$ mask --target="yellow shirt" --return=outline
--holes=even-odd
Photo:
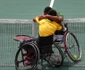
[[[43,19],[39,21],[37,16],[35,19],[36,21],[39,25],[39,35],[43,37],[49,36],[54,34],[56,30],[61,30],[62,28],[62,26],[55,22],[48,19]]]

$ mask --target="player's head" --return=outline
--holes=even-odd
[[[56,16],[57,14],[57,13],[54,9],[50,9],[52,10],[49,10],[48,15]]]
[[[44,13],[44,14],[48,14],[48,13],[52,8],[48,6],[46,8],[45,6]]]
[[[48,12],[48,15],[55,16],[57,15],[56,11],[52,9]],[[52,19],[49,20],[54,21]]]

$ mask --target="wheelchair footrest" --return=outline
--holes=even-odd
[[[22,42],[23,41],[31,40],[32,38],[32,37],[24,35],[18,35],[14,37],[14,40]]]

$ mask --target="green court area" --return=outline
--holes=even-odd
[[[80,68],[82,67],[62,67],[58,68],[54,69],[54,70],[58,69],[59,70],[65,70],[63,69],[68,70],[84,70],[85,68],[84,67]],[[15,68],[13,67],[0,67],[1,70],[15,70]],[[53,69],[46,69],[48,70],[52,70]]]
[[[19,35],[24,35],[22,34],[27,35],[33,36],[32,35],[31,28],[31,24],[20,24],[22,23],[16,24],[17,23],[13,24],[5,23],[7,24],[3,23],[1,23],[0,26],[0,31],[1,29],[0,34],[0,53],[1,51],[0,56],[0,69],[5,70],[5,69],[10,70],[8,69],[14,70],[15,69],[14,64],[15,55],[18,49],[18,47],[20,43],[20,42],[14,40],[14,38],[13,40],[14,36]],[[75,69],[82,69],[83,70],[85,67],[85,58],[84,60],[85,56],[84,52],[85,46],[84,48],[85,33],[84,34],[85,23],[74,23],[76,24],[72,23],[69,23],[68,26],[69,26],[69,30],[75,34],[78,39],[80,45],[82,49],[82,58],[80,62],[76,63],[74,63],[71,61],[70,60],[68,57],[65,57],[64,62],[62,66],[58,68],[54,68],[54,70],[58,69],[62,70],[64,68],[68,70]],[[37,35],[37,28],[36,27],[38,26],[35,26],[35,27],[36,37]],[[48,66],[47,70],[51,70],[53,68],[49,67]]]
[[[15,70],[14,63],[14,61],[15,55],[19,45],[19,42],[13,40],[14,36],[22,34],[27,35],[33,36],[32,35],[32,27],[31,29],[32,25],[30,24],[13,24],[5,23],[7,24],[3,23],[0,23],[0,53],[1,51],[0,56],[0,70]],[[37,1],[33,0],[0,0],[0,19],[32,19],[37,15],[41,15],[39,14],[43,13],[43,9],[50,4],[50,0],[35,0]],[[68,58],[65,58],[64,64],[60,67],[54,68],[54,70],[58,69],[59,70],[84,70],[85,68],[85,22],[81,22],[77,23],[69,23],[69,29],[75,34],[78,39],[80,45],[82,49],[82,58],[80,62],[76,63],[71,62]],[[85,18],[85,11],[84,6],[85,8],[85,0],[62,0],[64,1],[60,0],[55,0],[54,7],[52,7],[58,11],[58,12],[62,12],[64,14],[65,18],[65,19],[72,18]],[[35,31],[36,37],[37,35],[37,27],[36,25]],[[47,70],[52,70],[52,68],[48,68]]]
[[[0,0],[0,18],[4,18],[9,19],[7,18],[12,19],[12,18],[15,19],[21,19],[19,18],[24,19],[33,19],[34,17],[43,13],[43,9],[47,6],[49,6],[51,0],[35,0],[37,1],[31,0]],[[85,7],[84,9],[85,5],[85,0],[55,0],[53,7],[57,12],[62,12],[64,14],[65,18],[84,18],[85,16]]]

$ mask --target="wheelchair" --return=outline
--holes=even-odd
[[[52,67],[58,67],[62,65],[64,61],[64,53],[68,55],[68,56],[73,62],[77,62],[81,60],[82,52],[82,51],[77,38],[73,33],[68,30],[68,28],[67,24],[68,23],[64,24],[64,28],[65,26],[64,30],[57,32],[58,33],[54,35],[54,40],[52,46],[53,53],[48,52],[43,54],[40,52],[43,51],[39,48],[35,38],[29,37],[31,36],[22,35],[18,35],[14,37],[14,40],[16,40],[20,42],[20,44],[15,56],[15,66],[16,70],[37,70],[37,68],[44,68],[44,70],[45,70],[46,66],[50,66],[49,65]],[[49,44],[48,46],[44,46],[46,47],[41,49],[45,50],[47,48],[49,48]],[[25,62],[28,61],[27,63]],[[63,51],[62,49],[63,47]]]
[[[20,42],[20,44],[15,56],[15,66],[16,70],[37,70],[37,68],[41,68],[39,67],[44,68],[47,66],[56,67],[62,66],[61,65],[63,64],[63,53],[61,49],[60,50],[60,46],[59,48],[55,43],[55,41],[52,45],[53,54],[52,52],[50,52],[42,53],[43,50],[46,50],[47,51],[50,45],[46,46],[43,47],[45,48],[39,48],[38,43],[37,45],[36,39],[29,36],[23,35],[18,35],[14,37],[14,40],[16,40]],[[28,61],[27,65],[26,62],[26,61]]]
[[[68,23],[64,23],[63,28],[63,30],[59,31],[58,30],[55,34],[57,35],[54,36],[55,40],[59,40],[54,43],[58,44],[56,45],[62,48],[61,49],[63,50],[63,53],[64,55],[69,57],[71,61],[75,62],[79,62],[81,60],[82,54],[82,50],[78,40],[75,34],[69,30],[68,25]],[[58,41],[59,41],[59,42],[58,43]]]
[[[45,48],[50,48],[49,47],[49,44],[48,46],[44,46],[44,48],[39,48],[38,43],[37,45],[36,39],[29,36],[23,35],[18,35],[14,37],[14,40],[16,40],[20,42],[20,44],[15,56],[15,66],[16,70],[35,70],[39,67],[44,68],[46,67],[42,67],[48,65],[49,67],[49,65],[53,67],[58,67],[62,65],[63,63],[63,53],[61,49],[60,50],[60,46],[59,48],[55,43],[55,41],[52,45],[53,54],[52,52],[41,53],[41,51],[45,50],[46,49],[46,51],[49,50]],[[26,61],[28,61],[28,64],[26,64]]]

